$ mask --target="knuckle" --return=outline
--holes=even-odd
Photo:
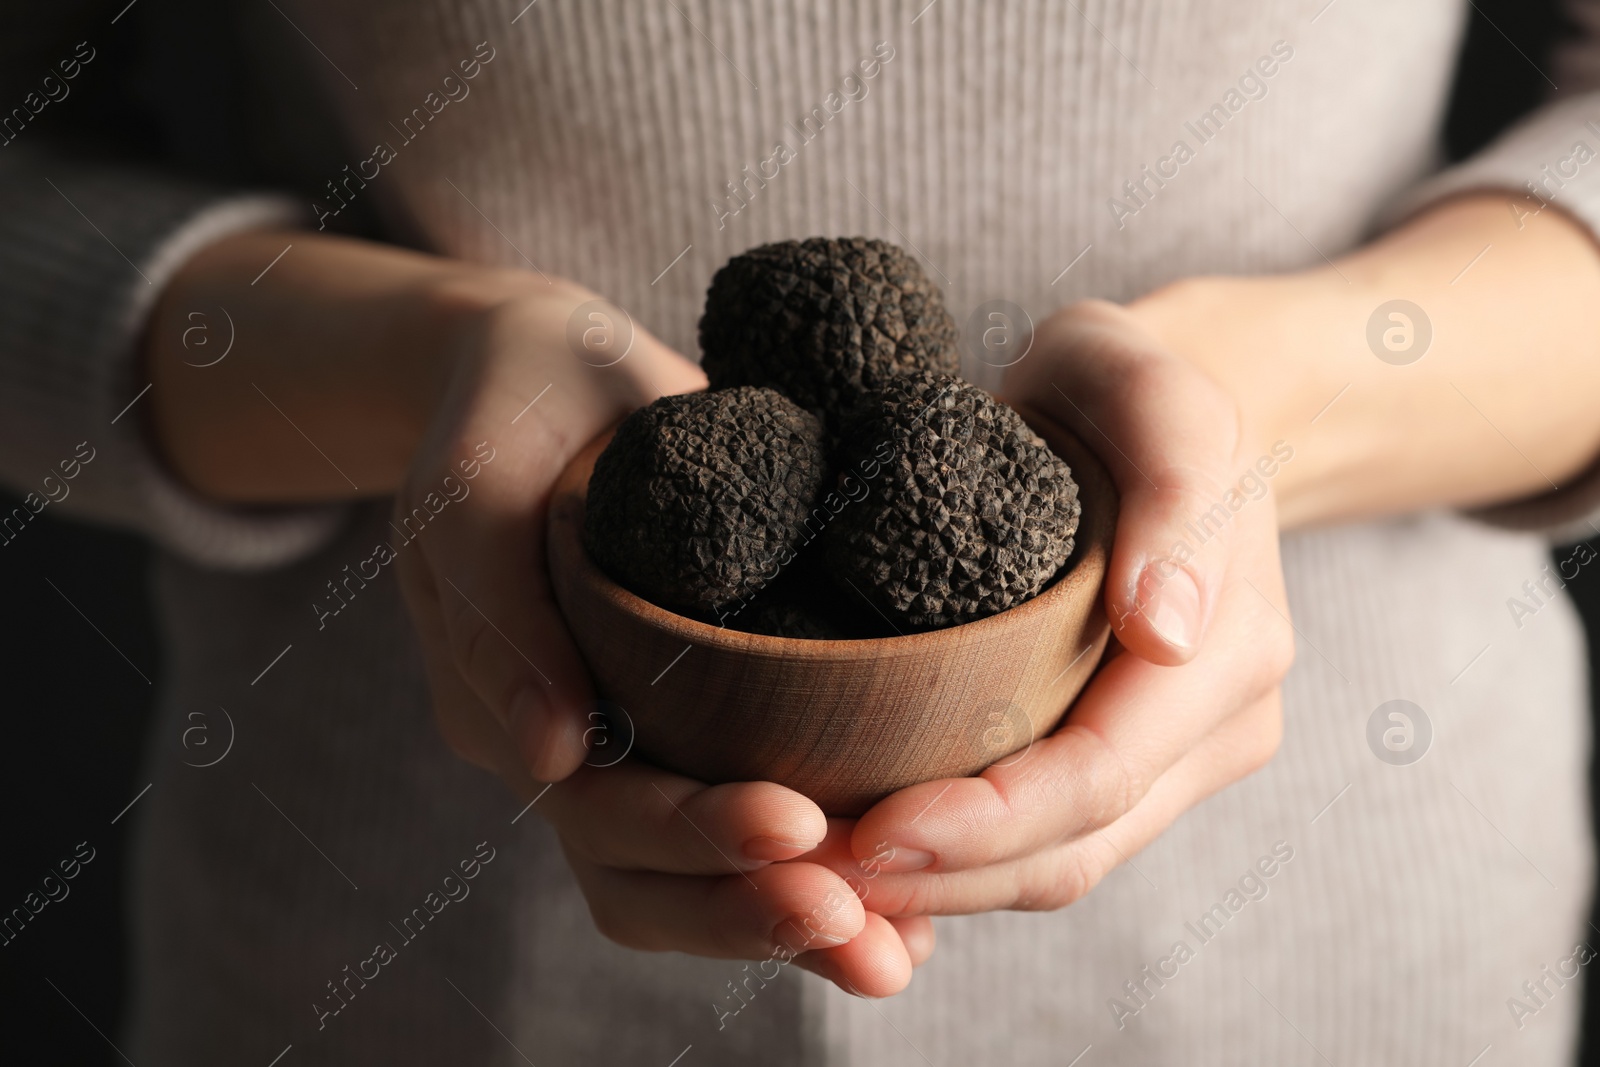
[[[1252,714],[1253,721],[1238,751],[1245,775],[1252,774],[1264,767],[1278,751],[1283,737],[1283,722],[1281,710],[1281,700],[1275,692],[1272,698],[1263,704],[1258,712]]]
[[[1148,471],[1150,481],[1155,487],[1154,494],[1169,521],[1175,524],[1208,516],[1219,517],[1218,508],[1232,517],[1227,504],[1227,494],[1234,489],[1232,457],[1235,435],[1231,426],[1214,425],[1206,429],[1203,443],[1196,446],[1192,462],[1187,456],[1183,462],[1175,461]],[[1220,529],[1229,529],[1231,523],[1219,523]]]
[[[955,802],[945,801],[937,812],[940,824],[939,836],[946,843],[940,850],[947,862],[953,857],[959,857],[963,866],[979,866],[994,862],[1008,854],[1014,846],[1014,839],[1018,832],[1019,818],[1026,812],[1026,804],[1018,794],[1018,783],[1009,780],[1002,774],[984,776],[993,792],[980,798],[963,797]]]
[[[1095,857],[1093,850],[1070,846],[1056,851],[1042,867],[1043,872],[1036,884],[1026,884],[1012,910],[1035,911],[1054,911],[1071,905],[1082,899],[1098,883],[1105,872],[1103,867]]]
[[[449,598],[446,621],[451,654],[461,671],[470,674],[473,666],[481,661],[490,629],[485,619],[472,607],[464,596],[458,594]]]
[[[588,903],[591,917],[597,931],[606,939],[622,947],[638,951],[651,951],[656,947],[643,926],[635,921],[629,910],[618,906],[615,902],[590,899]]]
[[[449,605],[446,609],[446,631],[451,655],[468,684],[476,691],[490,697],[490,709],[495,715],[503,717],[509,708],[512,696],[509,691],[485,694],[484,687],[491,684],[503,687],[502,671],[497,670],[497,642],[504,640],[479,610],[472,606],[462,594],[448,595]]]
[[[1265,620],[1264,632],[1258,643],[1259,659],[1266,681],[1274,685],[1287,675],[1296,657],[1296,643],[1294,630],[1288,622],[1274,613],[1271,618]]]
[[[693,800],[692,796],[674,795],[680,792],[669,782],[664,790],[661,783],[652,780],[650,787],[640,792],[641,802],[637,810],[637,821],[641,832],[661,844],[687,855],[720,854],[713,838],[721,835],[713,825],[710,838],[701,835],[706,823],[703,816],[698,822],[688,812]]]
[[[1099,733],[1076,724],[1066,727],[1089,741],[1089,753],[1083,764],[1083,776],[1069,787],[1088,799],[1079,805],[1078,813],[1083,821],[1080,833],[1104,828],[1128,812],[1144,794],[1148,784]]]
[[[1240,407],[1232,395],[1214,380],[1189,363],[1171,355],[1146,353],[1140,358],[1130,361],[1126,369],[1126,385],[1147,404],[1157,405],[1156,410],[1182,412],[1186,431],[1204,434],[1203,440],[1214,448],[1216,457],[1225,459],[1232,456],[1237,445],[1240,426]]]
[[[943,914],[946,902],[941,893],[943,882],[939,877],[920,877],[912,879],[902,888],[895,891],[892,897],[874,899],[871,910],[881,915],[899,917]]]

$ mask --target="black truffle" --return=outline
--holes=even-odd
[[[592,559],[617,581],[657,604],[690,614],[710,615],[770,583],[808,535],[803,526],[828,472],[819,420],[769,388],[746,388],[664,397],[628,417],[597,461],[589,485],[583,539]]]
[[[809,610],[806,605],[784,597],[759,597],[750,607],[728,621],[729,628],[745,632],[770,636],[801,639],[842,639],[848,636],[828,619]]]
[[[844,508],[824,534],[826,561],[838,579],[852,583],[898,625],[919,629],[961,624],[1001,612],[1034,596],[1051,580],[1071,554],[1081,512],[1070,469],[1014,411],[979,388],[953,378],[923,374],[894,378],[862,403],[844,425],[839,492],[867,490],[861,501]]]
[[[873,606],[863,603],[858,595],[831,580],[823,563],[820,540],[816,547],[803,550],[777,581],[757,592],[753,598],[728,607],[721,615],[721,623],[732,630],[789,638],[844,640],[895,636],[895,632]]]
[[[939,294],[917,263],[901,249],[883,241],[859,237],[842,239],[815,238],[764,245],[734,258],[714,275],[699,328],[704,368],[714,389],[738,385],[763,385],[778,389],[802,406],[831,418],[846,411],[865,390],[876,389],[892,376],[917,370],[953,374],[958,370],[957,329]]]

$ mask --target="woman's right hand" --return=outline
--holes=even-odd
[[[165,285],[146,337],[146,367],[153,381],[150,426],[171,468],[196,491],[227,503],[264,506],[396,495],[396,525],[416,527],[393,561],[420,640],[441,735],[463,757],[500,775],[526,801],[540,796],[543,782],[559,782],[535,806],[558,832],[600,929],[614,940],[641,948],[763,959],[806,947],[798,965],[824,970],[872,996],[897,992],[932,945],[927,919],[908,921],[904,940],[887,921],[867,916],[841,877],[813,863],[775,863],[807,852],[826,832],[821,810],[797,793],[767,782],[707,787],[630,760],[607,769],[583,765],[594,695],[551,592],[544,555],[544,512],[555,479],[577,451],[624,415],[664,394],[704,388],[700,370],[581,286],[345,238],[267,230],[224,237],[194,254]],[[220,359],[196,323],[223,324],[222,308],[238,331]]]
[[[629,758],[610,767],[585,766],[550,790],[536,806],[556,829],[599,931],[614,942],[635,949],[767,962],[760,974],[770,980],[778,967],[791,961],[860,996],[885,997],[902,991],[935,947],[932,922],[924,916],[887,919],[866,909],[845,877],[816,862],[784,862],[809,852],[826,837],[828,825],[819,807],[799,793],[770,781],[708,786]],[[707,992],[715,1000],[724,996],[719,988]]]
[[[933,946],[928,919],[888,920],[867,913],[842,877],[817,863],[787,863],[822,842],[828,826],[813,802],[775,783],[737,783],[709,787],[630,759],[612,767],[584,766],[594,701],[586,671],[553,597],[545,559],[545,518],[552,485],[579,449],[626,414],[662,395],[705,387],[700,370],[580,286],[529,282],[528,293],[466,318],[448,348],[437,411],[397,496],[395,523],[423,509],[427,524],[396,566],[421,641],[441,733],[459,755],[497,773],[527,800],[541,795],[537,781],[557,783],[537,809],[555,827],[600,932],[626,947],[738,959],[783,960],[820,949],[827,952],[798,960],[869,996],[898,993]],[[466,487],[461,500],[438,504]]]

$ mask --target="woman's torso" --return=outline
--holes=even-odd
[[[789,973],[735,1001],[740,964],[630,953],[598,939],[548,830],[433,739],[417,657],[391,576],[383,575],[319,629],[325,586],[384,534],[379,506],[320,554],[270,577],[219,575],[167,560],[159,581],[175,679],[152,751],[166,790],[151,797],[141,881],[143,1049],[180,1058],[284,1039],[311,1056],[417,1055],[443,1039],[465,1061],[589,1062],[717,1062],[1066,1064],[1092,1044],[1081,1063],[1468,1062],[1488,1043],[1518,1062],[1556,1063],[1569,1040],[1579,996],[1569,986],[1516,1028],[1505,1001],[1580,938],[1592,862],[1582,794],[1588,739],[1577,622],[1561,602],[1516,626],[1503,605],[1545,562],[1538,542],[1441,516],[1298,535],[1284,544],[1300,657],[1287,685],[1285,746],[1266,771],[1202,804],[1077,906],[1052,915],[998,914],[942,921],[940,951],[902,998],[870,1005]],[[348,204],[330,223],[375,210],[387,234],[437,251],[573,277],[613,299],[650,330],[689,353],[708,276],[731,255],[774,237],[867,232],[916,250],[963,323],[982,302],[1004,298],[1036,317],[1077,296],[1129,297],[1189,273],[1294,269],[1355,244],[1382,205],[1430,165],[1463,15],[1456,2],[1321,5],[960,3],[735,5],[705,2],[294,4],[250,17],[257,103],[281,130],[334,111],[347,144],[281,161],[308,179],[307,216],[333,211],[332,181]],[[501,851],[477,890],[320,1030],[313,998],[436,882],[433,872],[487,838]],[[1367,719],[1392,698],[1422,706],[1435,732],[1427,757],[1408,767],[1382,762],[1367,743]],[[190,710],[233,708],[241,747],[212,770],[185,769],[177,739]],[[1281,841],[1294,857],[1204,945],[1186,930]],[[353,891],[262,801],[264,791],[361,887]],[[1160,986],[1141,977],[1186,938],[1194,955]],[[223,953],[195,933],[195,913],[236,939]],[[996,370],[969,359],[969,373],[992,385]],[[1317,447],[1310,421],[1290,445]]]

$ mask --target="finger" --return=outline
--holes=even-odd
[[[435,719],[443,739],[457,755],[481,768],[498,774],[520,795],[531,800],[537,787],[512,745],[506,730],[486,709],[460,675],[447,649],[438,603],[425,567],[414,561],[405,561],[397,566],[402,593],[418,635],[428,681]]]
[[[908,949],[895,925],[890,920],[871,912],[865,912],[863,929],[848,944],[807,952],[794,959],[797,965],[828,980],[853,995],[871,998],[889,997],[903,991],[910,983],[914,965]]]
[[[936,933],[931,918],[924,916],[911,916],[907,917],[885,917],[900,936],[913,968],[921,967],[932,955],[936,946]]]
[[[782,863],[735,875],[700,877],[612,870],[569,848],[568,858],[600,933],[621,946],[646,951],[679,951],[707,957],[747,959],[788,958],[819,945],[839,946],[860,933],[867,919],[860,903],[835,873],[812,863]]]
[[[1107,610],[1119,639],[1132,653],[1162,665],[1183,663],[1195,656],[1216,604],[1233,534],[1228,496],[1238,475],[1233,466],[1240,432],[1236,405],[1223,389],[1192,366],[1162,349],[1124,308],[1091,300],[1052,317],[1042,325],[1035,345],[1057,357],[1023,361],[1014,368],[1006,384],[1006,395],[1072,429],[1109,466],[1120,493],[1118,527],[1106,581]]]
[[[527,367],[517,360],[487,359],[474,374],[459,374],[440,410],[446,412],[427,447],[441,459],[424,478],[450,475],[471,492],[458,503],[440,504],[437,518],[430,521],[425,494],[440,487],[414,479],[403,496],[426,505],[411,516],[429,530],[421,545],[435,572],[446,633],[460,672],[491,713],[506,725],[536,778],[557,781],[576,769],[585,758],[585,728],[593,697],[587,672],[554,601],[545,558],[545,521],[549,491],[568,462],[598,431],[662,389],[691,388],[704,381],[697,369],[640,329],[633,343],[634,366],[654,368],[644,376],[623,377],[618,366],[595,367],[576,357],[552,361],[547,390],[528,397]],[[493,319],[486,328],[491,335],[477,340],[478,351],[518,351],[552,315],[563,322],[583,295],[562,291],[521,318]]]
[[[892,918],[920,915],[970,914],[998,910],[1052,910],[1072,904],[1093,889],[1108,872],[1125,863],[1137,868],[1137,853],[1170,826],[1176,818],[1214,792],[1266,762],[1281,736],[1281,699],[1276,690],[1220,726],[1171,769],[1127,815],[1108,826],[1067,843],[1050,846],[1027,856],[988,866],[945,873],[882,873],[873,882],[867,904],[873,912]],[[857,866],[853,857],[827,842],[809,857],[848,880]]]
[[[1226,719],[1275,690],[1293,657],[1293,631],[1269,595],[1281,595],[1281,588],[1265,576],[1277,571],[1275,538],[1263,536],[1264,545],[1252,546],[1264,589],[1243,579],[1230,582],[1223,595],[1229,628],[1182,668],[1159,667],[1132,656],[1119,656],[1107,663],[1074,705],[1065,725],[1027,750],[1020,758],[992,766],[979,777],[922,783],[891,795],[861,817],[852,836],[853,853],[864,860],[877,856],[884,871],[961,870],[1011,859],[1111,823],[1130,811],[1160,777]]]
[[[584,767],[551,789],[540,810],[557,827],[568,846],[591,860],[612,868],[701,875],[722,874],[754,869],[772,861],[792,859],[814,849],[828,829],[822,811],[811,801],[793,790],[768,781],[708,786],[631,759],[608,768]]]
[[[536,777],[556,781],[580,765],[585,754],[584,727],[592,696],[582,662],[554,603],[543,563],[543,522],[548,484],[554,476],[548,456],[535,457],[525,448],[497,447],[484,438],[451,451],[452,465],[482,463],[468,497],[430,517],[423,494],[413,487],[407,498],[422,501],[410,512],[421,529],[416,538],[434,573],[449,648],[459,671],[483,704],[512,734]]]

